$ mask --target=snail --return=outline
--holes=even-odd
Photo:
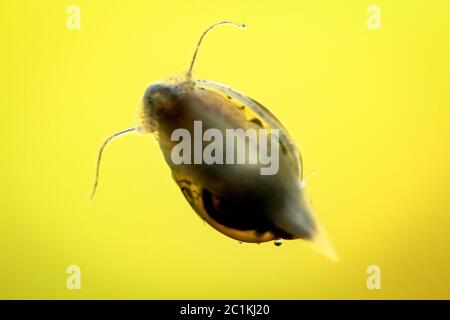
[[[199,48],[206,34],[216,26],[229,25],[241,28],[246,26],[228,21],[222,21],[208,27],[199,38],[188,70],[185,75],[169,77],[150,85],[145,91],[139,112],[138,125],[113,134],[104,141],[98,153],[96,175],[91,200],[97,189],[101,159],[105,146],[114,138],[132,132],[155,134],[163,155],[172,172],[172,176],[186,199],[197,214],[217,231],[240,242],[257,243],[272,241],[279,247],[284,239],[303,239],[313,244],[333,260],[337,257],[330,242],[313,211],[310,201],[306,194],[302,158],[292,138],[278,119],[266,108],[255,100],[229,87],[217,82],[193,79],[192,72]],[[276,163],[275,172],[262,174],[268,155],[258,151],[271,149],[270,155]],[[229,130],[235,130],[231,140],[239,142],[243,150],[239,150],[239,144],[229,147],[229,142],[221,145],[224,136],[228,136]],[[225,161],[240,156],[254,159],[252,163]],[[199,127],[204,130],[201,142],[193,141]],[[208,147],[209,161],[198,161],[197,156],[206,155]],[[194,144],[194,152],[188,149],[189,144]],[[261,137],[266,137],[267,146],[262,143]]]

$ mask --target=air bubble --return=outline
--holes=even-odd
[[[283,240],[281,239],[278,239],[274,240],[275,247],[276,246],[281,246],[283,242]]]

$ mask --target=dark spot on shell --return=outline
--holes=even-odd
[[[227,95],[227,98],[231,100],[232,99],[231,96]]]
[[[280,139],[279,144],[279,145],[281,149],[284,154],[288,151],[287,150],[282,141]]]
[[[190,185],[192,184],[192,182],[186,179],[184,179],[176,181],[180,184],[184,183]]]
[[[261,127],[263,127],[263,125],[261,121],[261,120],[258,119],[258,118],[254,118],[249,121]]]
[[[189,202],[192,202],[193,200],[192,194],[190,189],[186,187],[184,187],[181,189],[184,195]]]
[[[254,218],[258,217],[256,212],[250,210],[254,208],[252,200],[248,201],[250,203],[244,203],[239,199],[232,198],[227,194],[222,195],[226,198],[219,197],[213,194],[207,189],[202,189],[201,196],[204,209],[209,216],[217,222],[230,228],[238,230],[262,230],[267,231],[267,226],[265,222]]]

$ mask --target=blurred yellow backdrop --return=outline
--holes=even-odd
[[[1,62],[0,177],[0,298],[157,298],[288,299],[321,298],[450,298],[450,86],[450,1],[437,1],[194,1],[22,1],[0,1]],[[319,170],[309,182],[309,194],[341,258],[334,264],[301,241],[286,241],[282,246],[239,244],[202,223],[180,193],[153,137],[130,135],[117,140],[106,149],[98,194],[93,204],[87,202],[93,179],[97,149],[106,135],[134,124],[137,108],[146,86],[164,76],[186,70],[198,35],[208,25],[224,19],[247,23],[247,31],[224,27],[209,34],[201,49],[194,72],[197,78],[219,81],[245,93],[269,107],[288,128],[303,154],[305,174]],[[81,290],[66,289],[66,267],[77,264],[82,271]],[[381,267],[381,290],[366,289],[367,267],[374,264]],[[373,3],[381,7],[381,29],[367,29],[367,7]],[[81,29],[67,29],[67,7],[75,3],[81,10]]]

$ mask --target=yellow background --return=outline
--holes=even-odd
[[[438,1],[149,1],[0,1],[1,68],[0,123],[0,298],[248,298],[252,299],[349,298],[450,298],[450,129],[450,1]],[[92,185],[97,149],[105,136],[134,124],[137,108],[146,86],[164,76],[185,70],[200,32],[209,24],[226,19],[249,24],[246,31],[224,26],[208,35],[201,49],[194,72],[197,78],[219,81],[245,93],[269,107],[287,127],[303,152],[305,174],[319,170],[309,182],[309,194],[341,258],[334,264],[301,241],[286,241],[282,246],[239,244],[200,222],[173,181],[153,136],[130,135],[117,140],[106,150],[99,189],[93,205],[86,201]],[[71,291],[66,288],[66,267],[72,264],[82,267],[82,289]],[[373,263],[381,267],[381,290],[366,289],[366,268]],[[375,2],[382,10],[381,30],[368,30],[366,8]],[[68,30],[66,7],[75,3],[81,7],[81,30]]]

